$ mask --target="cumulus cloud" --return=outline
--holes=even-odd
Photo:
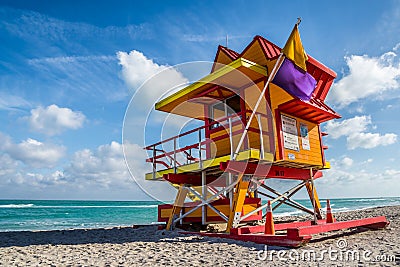
[[[96,148],[95,150],[85,149],[75,152],[72,158],[70,165],[65,168],[65,175],[71,180],[78,180],[84,183],[95,183],[103,187],[107,187],[111,185],[123,186],[128,184],[132,185],[134,182],[130,175],[124,159],[123,149],[122,144],[114,141],[109,144],[102,145]],[[133,151],[143,151],[143,149],[136,144],[132,144]],[[145,161],[145,157],[138,159],[134,157],[143,165]],[[141,173],[140,166],[135,170],[144,176],[144,171]]]
[[[11,142],[10,138],[0,133],[0,141],[2,145],[0,147],[0,185],[4,188],[13,188],[18,194],[22,194],[22,196],[28,192],[37,192],[46,188],[51,188],[51,192],[47,194],[57,198],[60,197],[78,196],[84,199],[108,197],[113,194],[115,198],[129,198],[130,193],[140,198],[145,198],[146,196],[136,185],[129,172],[124,159],[123,146],[119,143],[114,141],[109,144],[101,145],[94,149],[83,149],[75,152],[66,164],[53,166],[58,155],[51,155],[50,158],[44,156],[45,152],[49,152],[48,145],[32,139],[25,140],[19,144],[15,144]],[[146,153],[139,145],[133,144],[126,144],[125,147],[129,156],[131,167],[135,175],[144,177],[144,173],[149,171],[150,167],[145,162]],[[31,147],[41,148],[41,154]],[[120,196],[115,192],[124,192],[125,196]],[[70,194],[72,189],[75,194]],[[25,155],[21,154],[25,150]],[[12,196],[12,192],[8,195]]]
[[[371,120],[371,116],[355,116],[355,117],[348,119],[340,121],[328,121],[326,125],[326,129],[329,134],[331,138],[336,139],[342,136],[348,136],[355,132],[362,132],[366,130],[368,125],[372,124]]]
[[[42,133],[51,136],[59,134],[65,131],[65,130],[81,128],[86,118],[85,115],[78,111],[74,111],[68,108],[61,108],[54,104],[47,107],[40,107],[31,110],[31,115],[25,118],[29,123],[30,127],[32,131]]]
[[[385,175],[397,178],[400,178],[400,170],[390,169],[386,170],[384,172]]]
[[[52,192],[59,192],[65,195],[66,190],[74,190],[83,193],[90,191],[89,193],[82,196],[84,198],[92,196],[101,196],[101,192],[106,192],[112,188],[120,191],[136,193],[142,199],[145,195],[136,185],[130,174],[125,162],[122,144],[114,141],[109,144],[101,145],[94,149],[84,149],[77,151],[63,164],[57,164],[64,154],[64,147],[53,145],[43,143],[33,139],[29,139],[17,144],[12,142],[9,137],[0,133],[0,185],[6,187],[15,187],[22,188],[22,192],[35,192],[42,189],[51,187]],[[144,177],[144,174],[149,171],[150,167],[145,163],[146,153],[138,144],[127,144],[125,145],[133,173],[139,177]],[[113,191],[108,194],[114,195]]]
[[[57,185],[67,185],[68,181],[62,171],[56,170],[56,171],[48,173],[27,172],[23,174],[19,173],[20,178],[20,183],[27,183],[33,186],[41,188],[45,188],[46,186]]]
[[[346,167],[344,163],[346,157],[342,158],[336,159],[330,159],[331,165],[331,169],[324,171],[324,176],[322,179],[318,179],[317,182],[324,185],[319,187],[319,194],[328,198],[337,197],[360,197],[383,196],[391,196],[396,195],[400,188],[398,185],[397,181],[400,177],[400,170],[394,168],[390,168],[376,171],[375,168],[370,169],[370,164],[366,165],[365,162],[353,162],[351,167]],[[335,191],[331,189],[335,187]]]
[[[146,81],[145,87],[141,91],[143,94],[142,101],[146,101],[152,105],[158,100],[160,96],[165,94],[167,92],[171,92],[176,91],[177,87],[188,83],[188,81],[181,72],[167,65],[160,65],[156,63],[151,59],[147,58],[144,54],[135,50],[130,51],[129,53],[118,51],[117,56],[122,67],[122,76],[127,85],[135,92]]]
[[[380,146],[385,146],[393,144],[397,142],[397,135],[393,133],[389,133],[382,135],[378,133],[374,133],[366,132],[371,125],[372,127],[372,121],[370,116],[355,116],[355,117],[338,122],[334,121],[327,122],[326,126],[326,130],[330,135],[333,139],[337,139],[343,136],[346,136],[347,146],[348,149],[353,150],[357,148],[362,148],[369,149],[374,148]]]
[[[32,167],[39,168],[50,168],[56,165],[61,158],[64,157],[66,149],[64,146],[57,145],[48,143],[44,143],[34,139],[29,138],[19,143],[14,143],[11,138],[7,136],[0,133],[0,140],[1,144],[0,147],[3,152],[13,159],[21,162]]]
[[[385,146],[393,144],[397,141],[397,135],[392,133],[388,134],[381,135],[377,133],[356,133],[358,134],[353,134],[347,137],[347,141],[348,147],[351,150],[358,148],[358,147],[367,149],[374,148],[378,146]]]
[[[329,99],[340,108],[342,108],[361,99],[365,99],[370,97],[375,98],[382,95],[388,91],[395,90],[400,88],[400,65],[396,52],[390,51],[378,57],[371,57],[367,55],[360,56],[358,55],[353,55],[345,57],[345,60],[348,67],[348,73],[345,75],[337,82],[333,84]]]
[[[6,177],[13,174],[18,166],[18,162],[12,158],[7,154],[0,154],[0,177]],[[1,141],[1,137],[0,139]]]
[[[346,167],[350,167],[352,166],[354,161],[352,161],[354,160],[348,157],[344,157],[341,161],[342,164]]]

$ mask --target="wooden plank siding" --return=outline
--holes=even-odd
[[[247,47],[242,56],[242,57],[247,59],[258,64],[262,66],[266,66],[268,62],[268,61],[266,58],[262,48],[258,40],[256,39],[254,39],[252,43]]]
[[[276,151],[277,159],[289,160],[289,154],[295,155],[295,159],[290,161],[298,163],[303,163],[312,165],[316,165],[323,166],[323,160],[321,150],[321,143],[320,136],[318,128],[318,124],[313,123],[291,115],[290,114],[280,113],[282,115],[287,115],[288,117],[295,118],[297,122],[298,139],[300,151],[291,150],[289,149],[283,148],[283,158],[280,154],[280,150],[278,146],[278,142],[276,142]],[[281,88],[273,84],[270,86],[271,108],[276,111],[279,105],[293,99],[293,97],[288,94]],[[302,146],[300,134],[300,123],[306,124],[308,128],[309,136],[310,150],[304,150]],[[275,137],[277,141],[278,135],[277,128],[275,130]],[[277,120],[275,112],[273,111],[274,121],[278,121]],[[275,124],[277,127],[279,126]],[[283,147],[283,140],[282,145]]]
[[[227,137],[214,142],[210,144],[211,157],[218,157],[226,155],[230,155],[231,151],[231,148],[229,136],[227,136]],[[214,130],[218,130],[210,134],[210,139],[212,140],[223,135],[229,135],[229,127],[227,123],[219,130],[217,129]],[[233,135],[233,149],[235,150],[239,142],[241,135],[241,133]],[[240,125],[236,125],[232,127],[232,131],[235,132],[241,130],[243,128],[241,124]]]
[[[213,72],[221,68],[225,65],[226,65],[230,64],[233,60],[227,55],[222,51],[220,50],[218,53],[218,55],[215,62],[218,64],[215,64],[213,68]]]

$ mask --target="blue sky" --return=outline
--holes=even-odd
[[[123,159],[121,134],[124,115],[131,98],[143,82],[153,74],[170,66],[187,62],[213,60],[218,44],[225,44],[225,36],[229,35],[229,47],[239,52],[257,35],[261,35],[282,47],[299,15],[303,20],[299,28],[306,51],[338,74],[327,101],[344,118],[322,125],[330,134],[325,140],[328,146],[327,158],[333,166],[317,184],[320,194],[324,197],[398,196],[400,191],[400,155],[398,115],[400,111],[400,67],[398,54],[400,50],[400,1],[325,1],[234,1],[56,1],[0,1],[0,182],[1,198],[50,199],[116,199],[138,200],[147,198],[130,177]],[[135,175],[141,176],[147,170],[142,156],[143,138],[132,144]],[[143,120],[145,115],[139,106],[133,109],[138,121]],[[185,74],[174,73],[176,78],[185,81]],[[143,133],[142,128],[131,130]]]

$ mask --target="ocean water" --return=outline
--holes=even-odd
[[[86,201],[54,200],[0,200],[0,232],[7,231],[46,230],[74,229],[79,228],[96,228],[120,226],[128,226],[134,224],[149,224],[157,222],[157,205],[160,203],[153,201]],[[385,206],[400,205],[400,197],[388,197],[384,198],[359,198],[331,199],[331,205],[333,212],[356,210],[374,207]],[[299,215],[303,213],[285,205],[282,205],[274,211],[274,216],[295,215]],[[308,207],[312,207],[309,200],[298,200],[298,202]],[[321,200],[322,207],[325,207],[325,200]]]
[[[0,200],[0,231],[46,230],[53,230],[79,228],[97,228],[119,226],[125,226],[135,224],[149,224],[157,221],[157,208],[158,202],[150,201],[99,201],[55,200]]]

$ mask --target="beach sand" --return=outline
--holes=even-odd
[[[264,245],[260,244],[192,235],[184,235],[176,231],[157,230],[157,226],[133,227],[122,227],[107,229],[83,229],[56,231],[16,232],[0,232],[0,266],[315,266],[393,266],[400,265],[400,206],[390,206],[335,214],[336,220],[346,220],[385,215],[390,222],[389,226],[383,230],[366,231],[358,230],[348,230],[318,235],[306,246],[294,250],[280,247],[267,247],[267,253]],[[287,216],[276,220],[282,220],[293,219]],[[372,262],[379,257],[378,261]]]

